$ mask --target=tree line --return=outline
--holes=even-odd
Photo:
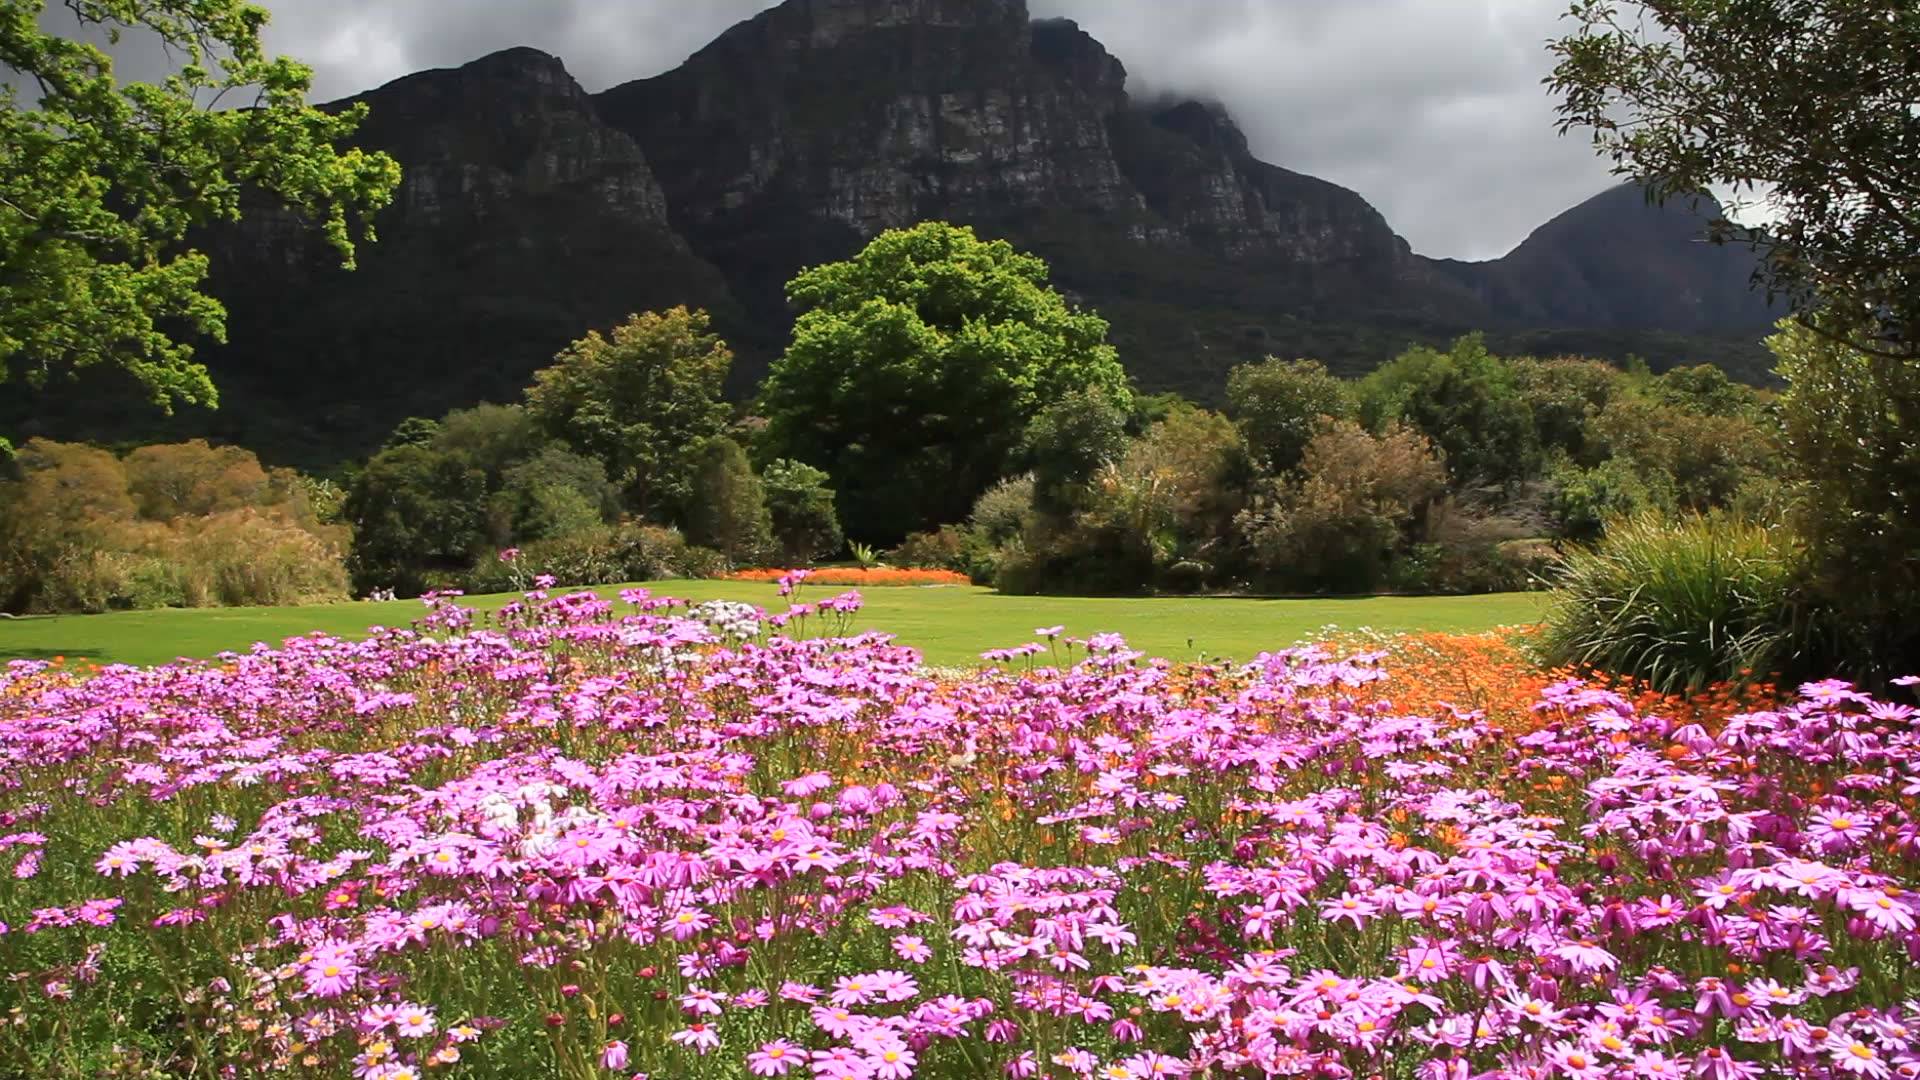
[[[1705,366],[1654,374],[1590,361],[1498,357],[1472,336],[1446,349],[1414,347],[1360,381],[1339,379],[1313,360],[1270,360],[1231,372],[1225,413],[1130,390],[1102,320],[1048,287],[1045,263],[957,226],[932,223],[884,234],[851,260],[804,272],[789,290],[802,313],[758,400],[741,412],[720,396],[733,356],[700,311],[640,313],[607,333],[589,332],[536,374],[521,399],[401,422],[378,453],[351,469],[326,517],[348,537],[343,559],[359,592],[511,588],[543,573],[575,585],[709,573],[740,562],[798,564],[841,553],[845,537],[886,549],[902,564],[947,566],[1010,592],[1262,591],[1267,592],[1474,591],[1527,587],[1558,544],[1597,540],[1609,520],[1647,510],[1767,512],[1779,489],[1779,440],[1768,396]],[[20,485],[89,483],[68,465],[80,451],[35,443],[16,465]],[[146,604],[146,595],[101,598],[97,588],[81,606]],[[55,606],[59,590],[39,590],[33,606]],[[38,527],[13,513],[19,535]]]

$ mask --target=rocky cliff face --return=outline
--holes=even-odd
[[[409,165],[394,219],[403,230],[481,223],[530,202],[557,198],[591,208],[607,223],[656,232],[668,246],[683,247],[669,226],[665,196],[636,144],[598,119],[590,99],[557,58],[532,49],[518,48],[496,53],[457,70],[427,72],[404,78],[362,98],[371,108],[361,136],[367,143],[405,154]]]
[[[1021,0],[968,3],[957,0],[791,0],[731,30],[671,73],[613,88],[596,99],[602,115],[642,144],[666,188],[675,224],[733,277],[764,275],[753,295],[775,292],[794,268],[843,254],[880,230],[935,217],[963,221],[1045,248],[1054,231],[1095,228],[1111,240],[1146,248],[1178,248],[1230,258],[1273,258],[1303,267],[1344,266],[1390,281],[1410,256],[1379,214],[1351,191],[1257,161],[1224,110],[1192,102],[1137,109],[1128,98],[1124,66],[1069,20],[1030,21]]]
[[[292,460],[325,461],[367,452],[399,419],[517,395],[530,373],[570,340],[637,310],[686,303],[709,308],[742,357],[735,390],[748,390],[787,332],[783,285],[799,268],[846,256],[878,231],[934,217],[968,223],[1047,258],[1059,286],[1109,317],[1123,357],[1142,386],[1216,398],[1231,365],[1267,354],[1318,356],[1340,370],[1359,372],[1416,341],[1491,329],[1496,345],[1694,360],[1709,354],[1671,334],[1745,334],[1749,351],[1768,317],[1744,286],[1749,255],[1699,244],[1696,217],[1642,206],[1636,191],[1610,192],[1556,218],[1504,259],[1476,265],[1420,258],[1358,193],[1258,160],[1228,114],[1210,103],[1130,100],[1124,66],[1071,21],[1031,20],[1024,0],[791,0],[729,30],[674,71],[588,96],[554,56],[513,48],[457,69],[418,73],[361,96],[371,112],[359,138],[402,162],[406,181],[355,273],[347,273],[288,215],[264,212],[205,240],[215,255],[214,289],[232,308],[231,345],[208,353],[228,404],[200,427]],[[58,411],[29,403],[27,430],[61,431]]]
[[[1271,255],[1306,264],[1359,263],[1391,274],[1408,260],[1409,250],[1380,214],[1353,191],[1259,161],[1251,154],[1245,137],[1222,107],[1188,100],[1159,107],[1129,108],[1113,118],[1122,168],[1156,214],[1169,224],[1173,235],[1201,249],[1236,258]]]
[[[245,434],[276,441],[290,424],[303,442],[372,446],[399,419],[484,400],[515,400],[530,374],[566,342],[636,311],[685,301],[729,314],[734,308],[724,277],[693,253],[669,221],[666,197],[636,142],[600,120],[588,96],[555,57],[524,47],[491,55],[462,67],[414,74],[355,99],[370,106],[359,139],[399,159],[405,176],[394,203],[378,220],[379,243],[361,246],[359,270],[346,273],[301,224],[283,213],[250,214],[243,227],[216,235],[214,290],[232,310],[231,343],[216,356],[222,387],[245,402],[299,402],[299,410],[222,409],[221,423],[242,413],[261,417],[269,431]]]
[[[1056,210],[1106,215],[1122,233],[1140,229],[1146,208],[1115,160],[1106,119],[1125,105],[1124,69],[1095,44],[1042,34],[1050,65],[1035,60],[1036,36],[1022,0],[792,0],[730,30],[671,73],[616,87],[597,97],[600,114],[644,146],[667,192],[674,222],[700,252],[722,267],[763,314],[777,310],[784,283],[799,267],[846,254],[877,232],[935,217],[985,223]]]

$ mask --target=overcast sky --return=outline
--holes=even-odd
[[[1126,64],[1134,94],[1168,92],[1217,98],[1232,111],[1260,158],[1356,189],[1423,255],[1476,259],[1500,256],[1551,217],[1614,182],[1582,135],[1558,136],[1542,78],[1551,66],[1543,44],[1556,33],[1567,0],[1029,0],[1035,16],[1072,16]],[[274,13],[269,45],[316,66],[318,99],[345,96],[421,68],[456,65],[502,47],[528,44],[558,55],[590,91],[669,70],[728,26],[772,5],[768,0],[263,0]]]

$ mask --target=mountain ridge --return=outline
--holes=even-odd
[[[526,46],[496,51],[462,66],[414,73],[345,100],[370,106],[358,143],[392,152],[405,170],[402,188],[352,275],[328,263],[326,249],[285,212],[263,211],[201,238],[216,257],[211,289],[232,311],[232,341],[205,357],[235,409],[154,426],[230,438],[306,464],[367,453],[400,418],[511,397],[566,342],[636,311],[685,303],[708,308],[742,357],[731,391],[745,395],[782,343],[789,320],[782,287],[797,269],[848,256],[877,231],[935,217],[961,222],[1048,259],[1061,290],[1108,316],[1124,361],[1141,386],[1217,401],[1229,367],[1266,354],[1315,356],[1355,374],[1415,343],[1483,329],[1505,348],[1751,362],[1768,321],[1764,305],[1744,288],[1752,257],[1687,241],[1699,226],[1677,209],[1647,211],[1612,188],[1566,211],[1499,260],[1464,262],[1421,257],[1358,192],[1257,158],[1230,113],[1214,102],[1131,98],[1124,64],[1071,20],[1031,20],[1024,0],[789,0],[731,28],[673,70],[587,94],[556,57]],[[55,407],[38,426],[64,434],[88,425]]]

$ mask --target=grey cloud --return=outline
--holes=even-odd
[[[1217,99],[1232,112],[1263,159],[1361,192],[1424,255],[1478,259],[1501,255],[1546,220],[1614,182],[1583,136],[1556,135],[1552,104],[1540,82],[1552,65],[1544,43],[1558,31],[1562,0],[1030,0],[1034,14],[1074,18],[1125,63],[1136,95],[1177,94]],[[266,0],[274,14],[268,44],[315,66],[317,98],[347,96],[421,68],[457,65],[499,48],[527,44],[559,55],[590,91],[668,70],[731,25],[772,4],[767,0]]]
[[[1552,67],[1544,43],[1557,32],[1562,5],[1555,0],[1344,0],[1035,0],[1036,11],[1073,17],[1127,64],[1133,89],[1212,96],[1227,106],[1247,133],[1254,152],[1267,161],[1330,180],[1361,192],[1424,255],[1477,259],[1502,255],[1544,221],[1615,182],[1582,136],[1557,136],[1552,103],[1540,81]]]

